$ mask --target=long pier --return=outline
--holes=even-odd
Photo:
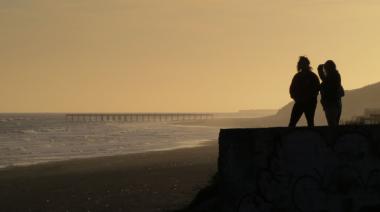
[[[209,113],[71,113],[65,115],[66,121],[73,122],[103,122],[109,121],[128,122],[165,122],[173,121],[196,120],[200,120],[213,119],[215,114]]]

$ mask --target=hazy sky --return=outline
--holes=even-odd
[[[190,112],[207,111],[235,111],[240,109],[277,108],[290,101],[288,89],[299,55],[308,55],[314,67],[328,59],[335,60],[342,75],[343,84],[346,89],[357,88],[380,80],[380,1],[376,0],[149,0],[0,0],[0,112],[111,112],[186,111]]]

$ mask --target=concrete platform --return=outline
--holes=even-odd
[[[344,212],[357,211],[380,211],[380,125],[370,126],[347,126],[331,129],[326,127],[306,128],[226,129],[220,130],[218,169],[220,177],[220,191],[224,212],[245,211],[305,211],[309,212],[318,211]]]

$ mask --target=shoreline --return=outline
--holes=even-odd
[[[217,139],[211,139],[209,140],[201,140],[196,142],[198,143],[194,144],[191,144],[179,145],[175,147],[162,148],[153,150],[140,151],[121,154],[107,155],[92,156],[71,158],[48,161],[37,162],[25,164],[21,164],[9,165],[0,166],[0,173],[4,170],[10,169],[21,168],[25,167],[42,165],[46,164],[55,163],[65,162],[79,160],[95,159],[97,158],[101,159],[102,158],[117,157],[121,157],[129,155],[142,154],[156,152],[162,152],[179,150],[183,149],[196,148],[211,145],[213,145],[213,143],[217,142]]]
[[[50,162],[36,165],[17,167],[10,167],[0,170],[0,197],[2,201],[0,207],[1,211],[109,211],[165,211],[183,208],[191,201],[200,188],[205,186],[217,169],[218,146],[216,140],[197,147],[121,155]]]

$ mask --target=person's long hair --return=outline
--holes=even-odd
[[[331,60],[327,60],[324,65],[324,69],[325,69],[327,76],[330,72],[330,74],[333,73],[337,73],[338,71],[336,67],[336,66],[335,62]]]
[[[311,71],[312,69],[310,65],[310,63],[309,59],[305,56],[301,56],[300,55],[299,60],[297,64],[297,70],[298,72],[305,71]]]

